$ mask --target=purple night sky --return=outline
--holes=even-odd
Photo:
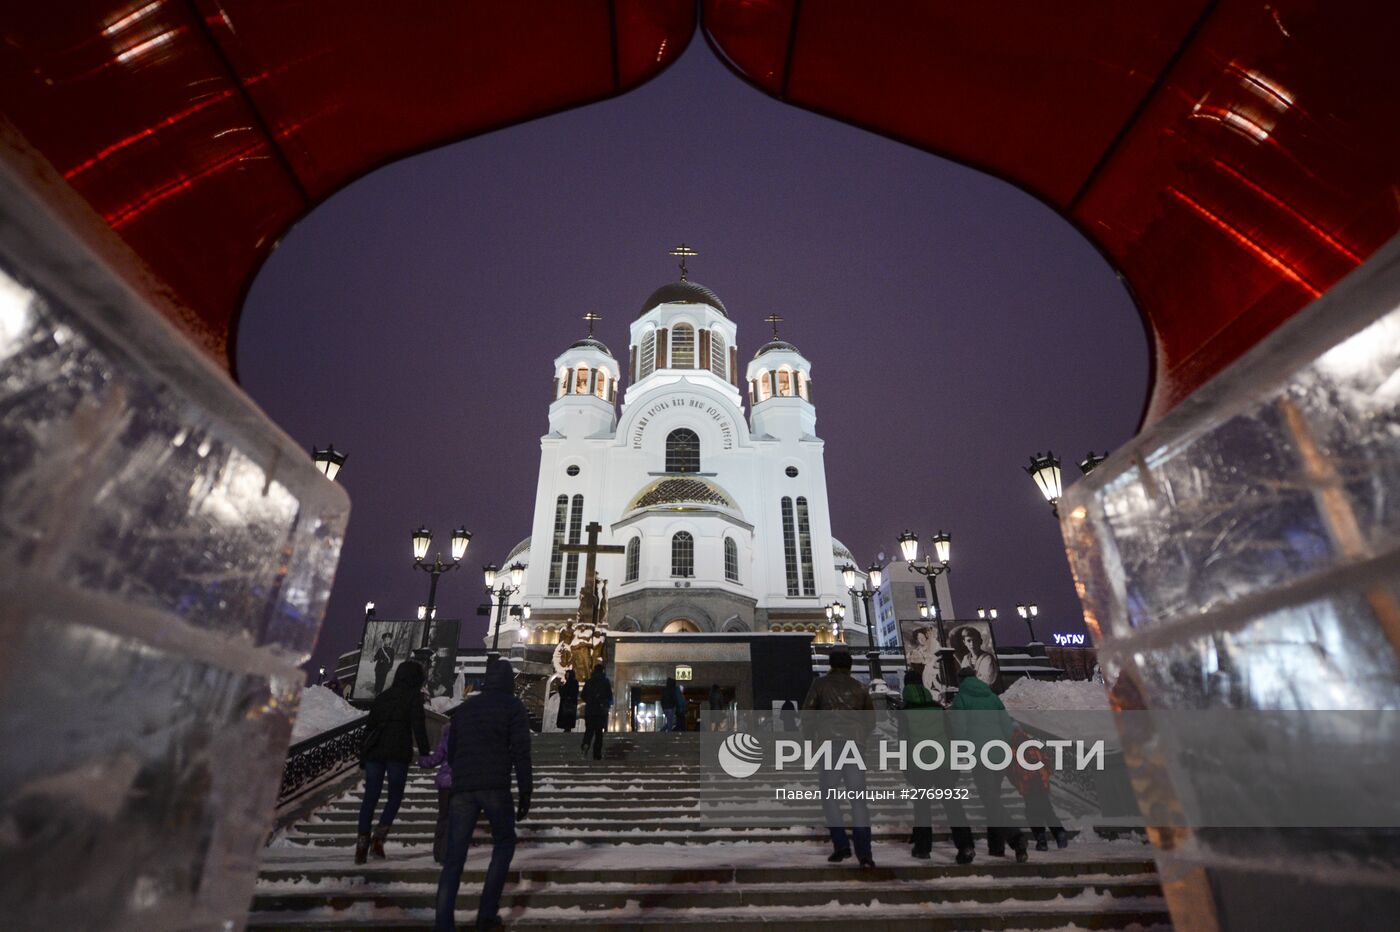
[[[633,94],[415,156],[374,173],[332,198],[287,235],[251,288],[237,336],[240,383],[277,423],[306,447],[332,442],[350,455],[341,479],[354,502],[344,551],[311,671],[357,645],[365,600],[376,600],[381,617],[410,617],[427,592],[428,576],[411,570],[410,531],[426,522],[445,555],[451,528],[463,523],[475,534],[462,569],[442,578],[438,616],[464,618],[463,646],[479,646],[486,629],[481,563],[498,562],[530,530],[540,437],[546,430],[553,357],[585,332],[584,312],[602,313],[596,335],[624,360],[629,324],[652,289],[678,276],[668,250],[682,240],[699,250],[690,275],[720,295],[738,325],[741,368],[767,336],[766,314],[783,315],[782,334],[811,359],[834,531],[864,566],[908,527],[925,538],[941,527],[953,535],[952,592],[960,617],[985,604],[1002,610],[996,633],[1003,644],[1027,640],[1013,604],[1032,599],[1042,607],[1038,634],[1083,630],[1057,526],[1021,465],[1048,445],[1063,457],[1068,485],[1085,451],[1112,449],[1134,434],[1148,386],[1148,344],[1137,313],[1121,282],[1089,242],[1049,208],[1000,180],[769,99],[732,76],[699,40],[675,66]]]

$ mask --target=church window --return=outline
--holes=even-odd
[[[727,379],[726,365],[727,361],[727,350],[724,337],[718,330],[710,331],[710,368],[713,374],[722,379]]]
[[[556,397],[561,397],[568,392],[569,387],[570,371],[568,368],[561,368],[557,383],[557,392]]]
[[[579,366],[576,371],[574,392],[577,394],[587,394],[589,391],[589,385],[590,369],[586,366]]]
[[[771,388],[770,375],[768,371],[764,370],[758,374],[758,401],[764,401],[771,397]]]
[[[689,324],[679,323],[672,328],[671,345],[671,368],[695,368],[695,331]]]
[[[561,548],[565,541],[565,535],[568,507],[568,496],[560,495],[556,502],[556,511],[554,524],[553,541],[547,591],[548,595],[555,596],[560,595],[563,561],[563,554]]]
[[[699,439],[695,432],[684,428],[671,431],[666,440],[666,452],[665,471],[669,473],[698,473],[700,469],[700,446]]]
[[[739,583],[738,561],[738,549],[734,538],[726,537],[724,541],[724,555],[725,577],[727,581]]]
[[[784,546],[784,557],[786,572],[787,594],[791,596],[801,595],[798,569],[796,527],[794,517],[793,502],[790,497],[783,497],[781,501],[781,510]]]
[[[656,343],[656,335],[654,330],[648,329],[643,337],[639,377],[644,378],[654,370]]]
[[[690,533],[682,531],[673,535],[671,548],[672,576],[677,577],[692,577],[694,573],[694,540]]]
[[[784,397],[789,397],[793,395],[791,377],[791,372],[785,368],[778,371],[778,394]]]
[[[568,544],[581,544],[583,500],[583,495],[574,495],[569,523]],[[566,555],[563,591],[562,595],[567,596],[575,595],[578,590],[578,573],[579,553],[570,553]]]
[[[787,466],[784,474],[790,478],[796,478],[799,474],[799,470],[794,466]]]
[[[580,467],[576,464],[571,464],[566,469],[566,474],[572,478],[580,474]]]
[[[626,547],[625,560],[626,564],[625,571],[625,582],[636,582],[639,577],[640,545],[640,537],[633,537],[628,543]]]
[[[595,394],[601,399],[607,400],[607,388],[610,376],[606,370],[601,369],[597,371],[597,382],[595,390]]]
[[[795,394],[805,399],[808,399],[807,380],[801,371],[794,373],[796,388]]]
[[[800,496],[797,500],[797,514],[799,545],[802,568],[803,595],[816,595],[810,526],[809,523],[808,504],[806,498]]]

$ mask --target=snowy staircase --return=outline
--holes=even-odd
[[[1136,842],[1076,839],[1066,851],[1033,852],[1029,865],[987,856],[982,843],[973,866],[954,865],[951,845],[941,839],[930,862],[910,858],[905,829],[875,828],[875,871],[825,862],[830,843],[823,830],[763,825],[763,818],[745,813],[763,808],[764,788],[711,787],[697,770],[697,735],[610,735],[605,761],[581,759],[575,736],[547,735],[534,738],[536,792],[529,817],[516,828],[520,839],[501,913],[512,929],[542,929],[568,925],[607,930],[716,929],[827,929],[854,922],[871,929],[1042,929],[1074,925],[1107,930],[1169,923],[1149,849]],[[356,867],[352,858],[359,790],[344,794],[283,834],[266,852],[248,927],[260,929],[429,929],[438,871],[430,856],[437,800],[429,773],[415,772],[387,846],[389,859]],[[459,928],[471,926],[489,848],[489,832],[481,820],[457,903]],[[730,819],[699,812],[715,803]]]

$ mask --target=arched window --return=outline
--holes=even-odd
[[[738,559],[738,549],[734,538],[726,537],[724,541],[724,557],[725,577],[727,581],[739,583]]]
[[[671,368],[695,368],[695,331],[689,324],[677,323],[671,330]]]
[[[767,370],[763,370],[758,373],[758,382],[757,386],[758,394],[758,401],[764,401],[771,397],[771,385],[770,374]]]
[[[694,543],[692,534],[682,531],[676,533],[672,539],[671,553],[672,567],[672,577],[692,577],[694,573]]]
[[[788,596],[797,596],[801,595],[798,561],[797,537],[793,501],[791,497],[782,497],[781,502],[781,515],[783,534],[784,562],[786,571],[786,587]]]
[[[700,445],[698,435],[692,430],[682,428],[671,431],[666,440],[666,450],[665,471],[669,473],[698,473],[700,469]]]
[[[565,542],[569,500],[567,496],[559,495],[556,502],[556,511],[553,530],[553,544],[550,560],[547,594],[551,596],[558,596],[561,591],[562,572],[564,555],[561,549]]]
[[[567,368],[561,368],[557,381],[557,392],[556,397],[561,397],[568,392],[570,385],[570,370]]]
[[[786,368],[781,368],[778,373],[778,392],[781,397],[790,397],[794,394],[792,380],[792,374],[790,370]]]
[[[582,495],[574,495],[572,501],[572,508],[568,528],[568,544],[581,544],[582,516],[584,499]],[[563,595],[568,596],[575,595],[578,590],[578,575],[579,553],[570,553],[566,555],[563,591]]]
[[[607,400],[607,387],[610,379],[610,375],[604,368],[597,370],[597,381],[595,391],[596,396],[601,399]]]
[[[588,366],[581,365],[576,369],[574,394],[589,394],[589,382],[590,370]]]
[[[656,334],[654,329],[648,328],[645,333],[642,341],[639,372],[639,378],[644,378],[653,372],[655,365]]]
[[[796,512],[798,527],[798,540],[802,569],[803,594],[810,596],[816,594],[812,546],[812,537],[810,528],[808,504],[806,497],[799,497],[796,501]]]
[[[638,580],[639,576],[640,538],[634,537],[626,544],[625,561],[625,582],[634,582]]]
[[[718,330],[711,330],[710,335],[710,347],[711,353],[710,366],[711,372],[723,380],[727,380],[727,349],[724,337]]]

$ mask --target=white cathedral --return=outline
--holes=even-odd
[[[586,543],[589,523],[600,523],[599,544],[622,547],[622,552],[597,556],[597,577],[607,582],[607,625],[612,632],[809,632],[816,643],[867,644],[861,600],[852,605],[839,572],[854,556],[832,536],[822,441],[817,435],[810,363],[795,346],[775,336],[757,349],[741,377],[737,327],[717,294],[687,278],[684,263],[680,280],[658,288],[646,299],[631,326],[623,388],[623,365],[593,333],[573,344],[554,360],[554,387],[547,434],[543,435],[531,537],[516,546],[501,565],[524,564],[524,581],[510,603],[530,605],[529,620],[514,610],[500,620],[500,646],[553,643],[578,610],[587,557],[565,551],[565,545]],[[827,613],[835,602],[845,611]]]

